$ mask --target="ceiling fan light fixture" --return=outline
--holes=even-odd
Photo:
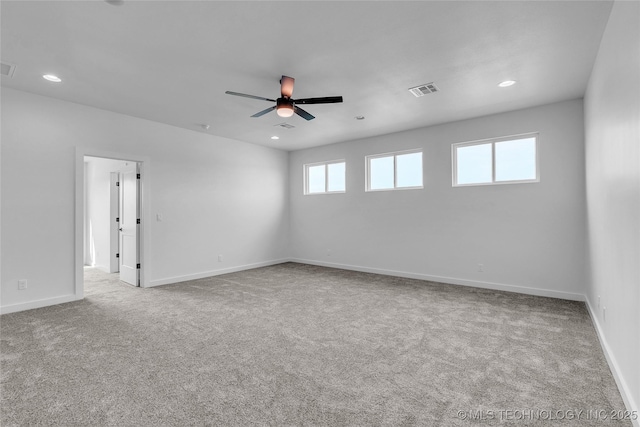
[[[278,116],[285,118],[287,118],[293,116],[294,112],[292,106],[284,105],[282,105],[277,107],[277,112]]]
[[[276,111],[279,117],[287,118],[293,116],[294,112],[293,101],[289,98],[278,98],[276,104],[277,102],[277,107]]]

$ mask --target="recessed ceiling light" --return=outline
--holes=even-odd
[[[358,115],[360,116],[355,116],[355,119],[358,120],[364,120],[365,118],[364,116]]]
[[[517,82],[512,80],[506,80],[508,81],[504,81],[498,84],[499,87],[508,87],[513,85]]]
[[[42,76],[45,79],[52,82],[58,83],[62,81],[60,78],[54,75],[50,74],[46,74]]]
[[[271,139],[273,140],[277,140],[280,138],[277,136],[272,136]]]

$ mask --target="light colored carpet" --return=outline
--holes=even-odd
[[[500,410],[624,410],[624,406],[606,362],[587,311],[581,303],[288,263],[279,265],[150,289],[133,288],[97,270],[86,271],[86,298],[82,301],[1,316],[2,390],[1,425],[122,426],[172,425],[347,425],[378,426],[542,425],[583,426],[603,424],[593,419],[554,421],[501,421]],[[457,411],[480,410],[484,420],[461,420]]]

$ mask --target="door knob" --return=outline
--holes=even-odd
[[[121,228],[119,228],[119,231],[123,231],[123,229]]]

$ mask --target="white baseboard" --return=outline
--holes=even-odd
[[[293,258],[289,261],[301,263],[355,271],[415,279],[437,282],[448,284],[467,286],[486,289],[505,291],[524,294],[577,301],[584,301],[585,298],[583,294],[578,294],[552,290],[511,285],[497,283],[447,277],[383,269],[342,264],[303,259],[297,259]]]
[[[203,272],[180,276],[176,276],[162,279],[152,280],[144,287],[152,287],[183,282],[186,281],[199,279],[209,277],[225,274],[241,271],[284,263],[291,261],[288,259],[280,259],[250,264],[243,265],[222,269]]]
[[[289,261],[289,259],[280,259],[245,265],[238,266],[224,269],[168,278],[151,281],[146,287],[151,287],[197,279],[224,274],[284,263]],[[0,315],[50,306],[81,300],[84,296],[70,295],[38,300],[4,306],[0,306]],[[100,265],[93,267],[103,269]]]
[[[84,299],[75,295],[65,295],[58,297],[31,301],[24,303],[14,304],[0,307],[0,314],[5,314],[28,310],[50,306],[71,302],[76,301]]]
[[[634,400],[632,395],[629,390],[628,385],[621,373],[616,359],[608,344],[602,328],[595,314],[596,313],[587,297],[585,297],[585,302],[588,311],[593,323],[600,343],[604,354],[619,390],[627,410],[636,412],[640,418],[640,408]],[[640,427],[640,419],[632,420],[632,424],[636,427]]]

